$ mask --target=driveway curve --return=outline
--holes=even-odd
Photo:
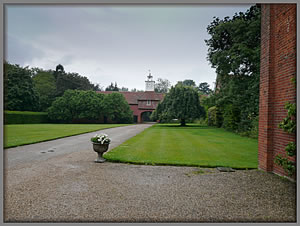
[[[80,152],[78,151],[88,150],[92,151],[92,145],[89,139],[97,133],[106,133],[110,137],[112,141],[109,147],[109,151],[114,148],[130,138],[141,132],[145,129],[153,125],[154,124],[148,123],[150,124],[138,124],[127,126],[118,127],[110,128],[88,133],[58,139],[34,144],[27,145],[11,148],[5,149],[4,154],[5,165],[5,169],[9,169],[12,167],[16,167],[27,163],[31,163],[33,164],[38,161],[46,161],[51,158],[64,155],[69,153]],[[98,155],[94,153],[96,157]]]
[[[296,184],[275,175],[256,170],[241,170],[233,172],[220,172],[213,168],[178,167],[174,166],[157,166],[135,165],[108,162],[102,163],[95,163],[96,154],[92,149],[89,139],[96,132],[5,150],[4,187],[4,222],[296,222]],[[111,148],[118,145],[151,125],[145,124],[124,127],[103,130],[113,139]]]

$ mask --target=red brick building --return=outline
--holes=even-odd
[[[297,54],[296,49],[296,16],[297,4],[261,4],[261,43],[260,86],[259,125],[258,154],[259,168],[265,171],[283,175],[287,175],[282,168],[274,163],[275,156],[280,154],[286,157],[285,148],[288,143],[296,140],[296,136],[289,134],[278,128],[278,124],[287,116],[287,111],[284,107],[287,102],[296,103],[296,90],[295,85],[291,82],[291,78],[296,77],[296,58]],[[291,157],[290,160],[296,160]]]
[[[149,121],[149,116],[151,112],[155,110],[159,102],[163,100],[164,96],[164,94],[160,93],[156,93],[154,90],[155,81],[152,80],[152,76],[150,72],[148,76],[148,78],[145,82],[146,87],[145,92],[118,92],[120,93],[124,96],[130,106],[131,110],[133,111],[134,119],[135,122],[141,123],[145,121]],[[115,92],[117,91],[99,91],[99,93],[110,93]]]

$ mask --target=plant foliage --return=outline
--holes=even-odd
[[[296,125],[297,127],[296,118],[296,103],[286,103],[285,108],[286,110],[287,108],[287,116],[283,119],[279,125],[279,128],[281,128],[286,132],[290,134],[295,134],[296,132]],[[283,167],[283,169],[287,172],[289,176],[293,176],[295,174],[296,170],[296,165],[295,161],[291,160],[287,157],[285,157],[281,155],[277,155],[275,159],[275,163]],[[296,155],[297,149],[296,144],[293,142],[289,142],[285,149],[286,153],[287,156],[292,157]]]
[[[31,72],[27,67],[23,68],[18,65],[8,64],[10,63],[4,63],[4,110],[25,111],[39,111],[39,96],[37,90],[35,89],[33,81],[31,76]]]
[[[204,108],[200,104],[198,93],[195,89],[189,86],[185,86],[180,83],[174,87],[172,86],[170,90],[166,95],[162,102],[159,103],[155,111],[152,113],[151,118],[155,120],[168,121],[172,119],[176,119],[180,120],[181,126],[186,126],[186,120],[199,118],[205,114]]]
[[[254,122],[257,119],[259,111],[259,82],[260,60],[260,9],[254,5],[244,13],[235,14],[232,18],[226,17],[223,19],[215,18],[207,28],[208,34],[212,37],[205,42],[208,46],[208,59],[214,69],[215,67],[217,74],[215,92],[202,102],[206,109],[216,106],[218,110],[216,117],[216,125],[239,133],[253,131],[257,131]]]

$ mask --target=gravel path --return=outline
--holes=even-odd
[[[294,183],[274,175],[256,170],[243,170],[232,172],[220,172],[215,169],[188,167],[133,165],[107,162],[103,163],[94,163],[95,154],[89,146],[79,151],[69,152],[53,155],[45,160],[38,158],[32,161],[27,160],[22,163],[18,160],[18,164],[8,163],[4,173],[4,222],[11,222],[296,222],[296,187]]]

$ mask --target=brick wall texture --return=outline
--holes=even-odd
[[[272,172],[282,175],[287,175],[282,168],[274,163],[275,155],[280,154],[286,157],[285,146],[291,141],[295,141],[297,136],[289,134],[278,128],[278,124],[287,116],[287,111],[284,107],[286,102],[296,102],[296,89],[294,83],[291,82],[291,78],[296,76],[296,4],[261,4],[261,55],[260,78],[259,132],[258,147],[258,156],[259,168],[265,171]]]

